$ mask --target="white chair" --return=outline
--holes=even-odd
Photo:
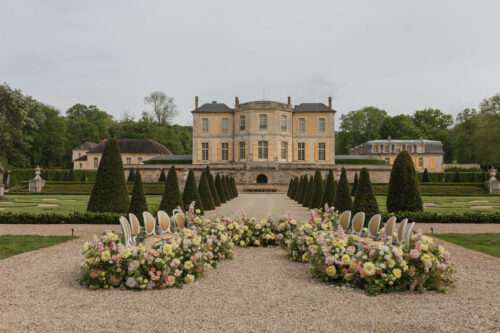
[[[379,230],[381,222],[381,214],[376,214],[371,217],[368,223],[368,233],[369,237],[373,238],[377,237]]]
[[[342,213],[341,214],[339,217],[339,224],[342,228],[345,232],[346,231],[349,229],[351,220],[351,211],[347,210]]]
[[[403,240],[405,245],[410,245],[411,236],[413,232],[413,230],[415,226],[415,222],[413,222],[407,226],[404,236],[404,240]]]
[[[126,246],[131,246],[133,245],[133,241],[132,239],[130,225],[126,217],[122,216],[120,216],[119,221],[121,226],[123,237],[125,247]]]
[[[408,219],[406,218],[399,223],[397,234],[398,240],[399,242],[403,242],[407,227],[408,221]]]
[[[144,223],[145,235],[147,237],[152,236],[156,234],[156,220],[152,214],[146,211],[144,212],[143,213],[143,219]]]
[[[397,219],[395,216],[393,216],[389,218],[385,224],[384,229],[385,236],[386,240],[389,239],[391,239],[392,240],[394,236],[394,231]]]
[[[356,234],[362,233],[361,232],[364,226],[365,218],[365,213],[363,212],[359,212],[355,214],[352,219],[352,232]]]
[[[157,218],[160,231],[161,234],[167,233],[171,233],[171,223],[170,218],[166,212],[161,210],[157,212]]]
[[[132,239],[135,241],[138,235],[140,234],[141,230],[140,222],[136,215],[132,213],[129,213],[129,223],[130,221]]]
[[[176,226],[176,230],[178,231],[184,228],[185,228],[185,222],[186,218],[184,212],[180,209],[178,208],[173,211],[173,215]]]

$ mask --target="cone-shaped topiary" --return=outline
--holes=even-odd
[[[422,176],[422,182],[430,182],[430,176],[427,168],[425,168]]]
[[[236,182],[234,178],[232,178],[233,182],[234,191],[235,197],[238,197],[239,195],[238,189],[236,183]]]
[[[88,203],[87,210],[93,212],[109,212],[124,213],[128,211],[129,205],[129,198],[125,180],[123,166],[118,145],[115,139],[109,139],[106,144],[98,169],[94,186]]]
[[[376,198],[373,192],[368,170],[366,168],[362,168],[360,173],[358,187],[356,195],[354,201],[352,209],[354,213],[361,212],[365,212],[366,216],[369,217],[379,213],[379,209]]]
[[[404,152],[399,153],[395,160],[391,171],[389,187],[387,199],[387,208],[388,212],[413,211],[423,211],[423,204],[420,195],[418,177],[411,157],[405,150]]]
[[[198,189],[202,204],[203,207],[205,211],[213,210],[215,207],[209,186],[207,178],[207,173],[202,171],[201,176],[199,182]]]
[[[453,178],[453,182],[458,183],[462,182],[461,181],[460,175],[458,171],[456,171]]]
[[[314,177],[314,191],[312,195],[313,197],[310,208],[320,208],[322,207],[322,203],[324,191],[324,185],[322,176],[320,171],[316,169]]]
[[[228,201],[229,200],[225,197],[222,182],[221,175],[217,174],[215,178],[215,186],[218,194],[222,204],[223,203],[224,203]]]
[[[299,198],[298,203],[304,205],[305,201],[306,201],[308,186],[308,179],[307,175],[303,175],[301,178],[301,184],[299,190],[298,196]]]
[[[230,185],[233,198],[236,198],[237,196],[237,191],[235,181],[233,177],[230,177],[229,182],[230,180]]]
[[[216,188],[213,176],[212,175],[208,166],[207,166],[205,171],[207,174],[207,179],[212,197],[214,204],[217,207],[221,205],[221,201],[217,191]]]
[[[347,210],[351,210],[352,206],[352,199],[350,193],[349,185],[345,168],[342,168],[337,188],[337,192],[335,198],[335,207],[340,213]]]
[[[195,209],[200,209],[203,213],[203,206],[198,189],[198,188],[193,170],[189,170],[185,185],[182,200],[183,198],[184,208],[186,211],[189,209],[189,205],[193,202],[195,202]]]
[[[306,207],[310,208],[312,205],[313,196],[314,190],[314,179],[312,176],[308,176],[307,179],[306,195],[304,201],[303,206]]]
[[[356,172],[355,175],[352,188],[351,191],[351,196],[355,196],[358,188],[358,175]]]
[[[227,180],[227,176],[223,175],[222,174],[221,181],[224,193],[224,195],[227,199],[227,201],[230,201],[232,199],[231,195],[229,191]]]
[[[144,194],[142,179],[141,175],[138,170],[135,174],[135,181],[134,185],[130,204],[129,209],[129,213],[132,213],[141,218],[144,211],[148,211],[148,207],[145,195]]]
[[[162,168],[161,173],[159,177],[158,182],[164,182],[166,181],[165,170],[163,169]]]
[[[287,196],[290,197],[291,197],[291,193],[293,185],[293,178],[289,180],[289,183],[287,191]]]
[[[173,165],[169,170],[166,181],[164,194],[163,194],[159,209],[164,211],[171,215],[173,210],[179,207],[183,207],[183,203],[180,191],[179,186],[176,169]]]
[[[335,203],[336,188],[336,184],[332,170],[331,171],[330,169],[325,182],[325,186],[322,203],[322,208],[326,203],[329,207],[333,207]]]
[[[136,173],[134,169],[130,169],[127,180],[127,182],[135,182],[135,173]]]
[[[288,197],[292,199],[295,192],[296,180],[296,178],[294,177],[290,179],[289,188],[287,194]]]

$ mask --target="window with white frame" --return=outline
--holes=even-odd
[[[306,129],[305,118],[300,118],[299,117],[298,122],[299,131],[304,132],[305,132]]]
[[[282,132],[286,132],[287,131],[288,123],[288,119],[287,115],[281,115],[281,130]]]
[[[208,118],[202,118],[202,131],[204,132],[208,132],[209,128],[209,123]]]
[[[322,161],[326,160],[326,147],[325,143],[318,143],[318,160]]]
[[[268,159],[268,142],[266,141],[258,141],[258,158],[261,159]]]
[[[223,160],[227,161],[229,158],[229,144],[227,143],[222,143],[222,160]]]
[[[240,160],[245,160],[246,158],[246,146],[245,142],[240,142],[239,145],[239,156]]]
[[[325,118],[319,118],[318,123],[319,132],[325,132],[326,128],[326,122]]]
[[[303,161],[305,160],[305,143],[301,142],[302,143],[298,143],[298,160]]]
[[[202,145],[202,160],[207,161],[209,160],[209,143],[207,142],[203,142]]]
[[[281,142],[281,159],[284,160],[288,159],[288,142]]]
[[[229,130],[229,119],[227,118],[223,118],[222,121],[222,131],[223,133],[227,133]]]
[[[93,162],[94,160],[94,168],[95,168],[97,169],[99,165],[99,161],[98,157],[94,157]]]
[[[242,131],[246,130],[246,117],[245,115],[241,115],[240,118],[240,131]]]
[[[129,157],[127,157],[126,160],[126,164],[128,165],[132,164],[132,159]]]
[[[267,114],[259,114],[259,128],[260,130],[264,130],[268,128],[268,121]]]

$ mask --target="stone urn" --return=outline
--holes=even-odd
[[[489,177],[490,182],[492,180],[498,180],[496,179],[497,169],[493,167],[489,169],[489,173],[490,179]]]
[[[3,183],[4,176],[4,172],[5,172],[2,166],[1,161],[0,164],[0,199],[4,197],[5,187],[5,185]]]
[[[39,193],[43,191],[42,190],[45,184],[45,180],[41,177],[41,169],[38,165],[35,171],[35,177],[29,183],[29,192]]]

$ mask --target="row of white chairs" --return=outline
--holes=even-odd
[[[181,229],[185,227],[186,216],[182,210],[180,208],[173,210],[173,215],[174,225],[172,225],[170,216],[166,212],[161,210],[157,212],[157,218],[147,211],[143,212],[144,229],[143,229],[145,238],[157,235],[157,226],[158,228],[158,234],[172,233],[174,231]],[[137,238],[141,233],[141,227],[140,222],[136,215],[130,212],[128,219],[124,216],[120,216],[119,220],[121,227],[125,246],[132,246],[137,244]],[[173,226],[175,230],[171,230]]]
[[[396,240],[401,243],[409,244],[412,233],[416,222],[408,223],[408,219],[403,219],[398,225],[396,216],[393,216],[388,219],[384,225],[384,234],[386,240]],[[365,212],[359,212],[352,216],[352,211],[345,211],[339,215],[339,224],[343,229],[345,231],[350,231],[355,234],[360,234],[364,228],[365,220]],[[369,237],[375,238],[379,235],[381,222],[382,218],[381,214],[375,214],[369,220],[367,228]]]

